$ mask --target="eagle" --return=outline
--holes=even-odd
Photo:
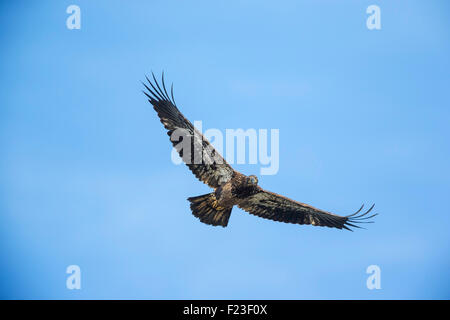
[[[179,110],[175,102],[172,83],[169,96],[164,79],[164,71],[159,84],[152,71],[153,82],[146,76],[147,83],[142,82],[145,88],[143,92],[154,109],[167,132],[173,145],[192,173],[201,181],[214,189],[214,192],[189,198],[191,213],[203,223],[213,226],[227,227],[233,207],[236,206],[253,215],[263,218],[286,223],[327,227],[353,231],[352,228],[361,228],[360,223],[374,223],[370,219],[378,214],[367,215],[375,208],[373,204],[367,211],[363,212],[364,203],[358,211],[350,215],[344,216],[337,215],[265,190],[258,185],[258,178],[254,175],[247,176],[233,169],[209,142]],[[180,141],[187,142],[183,145],[191,148],[182,148]]]

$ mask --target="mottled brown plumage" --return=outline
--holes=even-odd
[[[347,216],[339,216],[290,199],[286,197],[264,190],[258,186],[258,180],[256,176],[246,176],[234,170],[193,125],[190,121],[185,118],[177,108],[173,95],[173,85],[171,89],[171,95],[168,94],[164,81],[164,74],[160,86],[153,74],[154,84],[147,77],[148,85],[143,83],[148,92],[144,92],[158,115],[162,123],[167,130],[173,144],[188,167],[198,179],[214,189],[214,192],[200,196],[188,198],[193,215],[200,219],[200,221],[210,225],[227,227],[232,209],[235,205],[251,214],[267,219],[288,223],[322,226],[351,230],[350,227],[359,227],[357,223],[370,223],[369,219],[376,215],[367,216],[374,206],[360,215],[363,206],[354,214]],[[180,148],[180,144],[185,138],[190,148],[190,152]]]

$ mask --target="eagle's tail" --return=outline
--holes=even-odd
[[[220,207],[218,204],[214,193],[210,193],[204,195],[188,198],[193,215],[200,219],[200,221],[204,223],[209,225],[226,227],[233,207]]]

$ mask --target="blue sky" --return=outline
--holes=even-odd
[[[0,158],[0,297],[6,299],[362,299],[450,299],[450,218],[447,200],[450,193],[449,142],[450,33],[447,1],[214,1],[75,1],[3,2],[0,6],[1,29],[0,74],[1,95]],[[362,204],[376,202],[376,223],[355,232],[277,223],[252,216],[234,208],[228,228],[220,229],[204,225],[191,215],[186,198],[209,192],[209,188],[196,180],[185,166],[175,166],[170,160],[170,145],[167,136],[141,91],[141,80],[152,70],[165,73],[168,81],[173,82],[178,106],[190,120],[202,120],[204,129],[273,128],[280,129],[280,169],[277,175],[260,177],[261,187],[339,214],[349,214]],[[372,4],[380,5],[382,30],[366,29],[366,8]],[[81,290],[66,289],[66,267],[73,264],[81,266]],[[381,290],[366,289],[366,267],[377,264],[381,269]],[[66,29],[67,7],[73,3],[81,7],[81,30]],[[246,174],[259,173],[260,165],[235,165]]]

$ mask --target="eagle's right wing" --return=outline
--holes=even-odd
[[[300,224],[305,224],[351,230],[351,227],[359,228],[358,223],[371,223],[368,219],[372,218],[378,214],[366,215],[373,209],[374,205],[365,212],[361,214],[359,214],[363,208],[363,206],[356,212],[347,216],[341,216],[322,210],[316,208],[306,204],[298,202],[278,194],[267,191],[259,187],[256,192],[249,196],[242,199],[238,206],[249,213],[263,218],[287,223]]]
[[[176,106],[173,96],[173,85],[171,88],[171,99],[167,92],[164,81],[164,76],[162,76],[162,90],[153,74],[154,85],[147,77],[147,80],[151,88],[144,83],[143,84],[148,91],[143,93],[148,97],[150,102],[157,113],[162,123],[167,130],[173,145],[185,163],[198,179],[214,189],[227,182],[233,177],[234,171],[233,169],[201,133],[194,127],[190,121],[186,119]]]

